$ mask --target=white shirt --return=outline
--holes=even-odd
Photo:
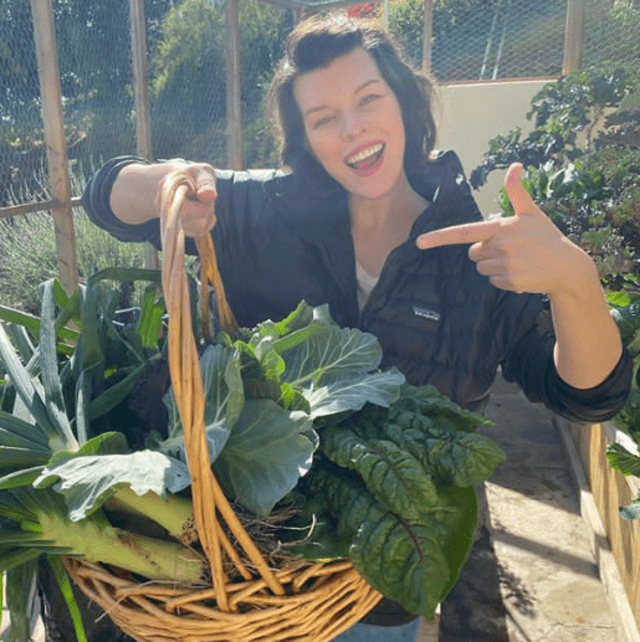
[[[372,290],[378,282],[379,277],[374,277],[367,273],[357,260],[356,262],[356,275],[358,290],[358,299],[359,309],[362,310]]]

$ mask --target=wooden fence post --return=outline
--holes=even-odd
[[[423,37],[422,60],[422,71],[425,75],[429,75],[431,72],[431,57],[433,30],[433,0],[424,0],[423,23]]]
[[[138,155],[148,160],[152,159],[152,131],[149,98],[146,47],[146,27],[144,7],[144,0],[130,0],[130,23],[134,84],[134,100],[136,131],[136,147]],[[159,269],[160,265],[157,250],[149,243],[145,243],[145,267],[149,269]]]
[[[78,283],[78,264],[71,201],[71,191],[66,141],[65,137],[56,39],[52,0],[31,0],[31,7],[39,78],[48,171],[52,194],[55,205],[51,210],[54,221],[57,253],[57,267],[60,280],[68,292],[73,291]]]
[[[152,155],[151,122],[150,115],[146,50],[146,30],[144,6],[144,0],[130,0],[131,28],[131,37],[134,83],[134,100],[136,131],[137,153],[150,161]]]
[[[584,42],[584,32],[586,8],[586,4],[585,0],[568,0],[567,14],[565,34],[564,56],[563,63],[562,74],[565,75],[571,71],[581,67],[582,61]]]
[[[225,0],[225,23],[226,29],[225,44],[226,74],[226,122],[227,144],[227,162],[230,169],[241,170],[243,163],[241,113],[241,81],[239,15],[239,0]]]

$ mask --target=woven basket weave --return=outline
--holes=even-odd
[[[161,213],[163,257],[162,284],[169,317],[168,342],[169,367],[174,394],[183,426],[187,461],[191,475],[195,526],[211,572],[211,585],[205,587],[156,582],[140,583],[124,571],[74,558],[65,558],[65,567],[83,593],[99,605],[124,632],[140,642],[327,642],[360,620],[381,599],[381,595],[364,580],[348,560],[324,564],[300,560],[291,561],[287,568],[272,569],[236,516],[212,472],[204,429],[204,396],[197,349],[193,334],[185,267],[184,236],[180,219],[180,205],[196,190],[188,174],[177,170],[164,180]],[[202,267],[202,283],[215,289],[221,328],[232,332],[236,326],[219,276],[211,234],[196,239]]]

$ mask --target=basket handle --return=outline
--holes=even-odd
[[[248,580],[252,577],[233,548],[218,520],[218,513],[226,523],[228,528],[274,594],[284,596],[284,588],[271,569],[240,522],[221,489],[212,471],[206,439],[204,421],[204,393],[198,353],[193,335],[185,263],[185,235],[181,223],[180,209],[183,201],[196,193],[194,181],[184,169],[171,172],[164,181],[161,196],[162,285],[169,318],[168,337],[169,368],[174,395],[183,427],[187,462],[192,477],[192,494],[195,524],[201,544],[209,563],[218,607],[224,611],[235,610],[230,606],[226,588],[228,583],[223,564],[222,549],[226,551],[240,573]],[[203,290],[211,282],[216,292],[221,326],[233,331],[237,326],[228,305],[219,273],[211,234],[195,240],[202,264]]]

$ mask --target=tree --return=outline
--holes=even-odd
[[[207,0],[185,0],[169,10],[161,26],[161,34],[152,58],[151,66],[154,125],[154,148],[156,154],[164,157],[180,155],[207,159],[213,162],[224,163],[224,121],[226,110],[225,36],[224,3]],[[247,124],[259,118],[265,89],[281,56],[283,42],[292,25],[291,13],[273,7],[257,0],[243,0],[240,4],[241,46],[241,62],[243,118]]]

